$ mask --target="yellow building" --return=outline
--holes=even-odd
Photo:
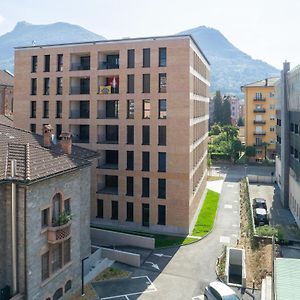
[[[241,88],[245,95],[245,128],[246,146],[254,146],[256,150],[256,160],[259,161],[265,158],[275,159],[276,147],[276,113],[275,108],[276,100],[274,96],[275,94],[275,83],[278,79],[278,77],[272,77],[242,86]]]

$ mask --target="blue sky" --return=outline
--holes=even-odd
[[[257,59],[261,59],[279,68],[285,59],[289,61],[294,65],[300,64],[300,39],[299,35],[300,21],[299,15],[300,9],[300,1],[292,0],[184,0],[84,0],[0,0],[0,35],[12,30],[17,22],[23,20],[35,24],[46,24],[61,21],[79,25],[110,39],[114,38],[172,34],[201,25],[205,25],[219,30],[238,48]]]

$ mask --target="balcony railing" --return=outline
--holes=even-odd
[[[73,63],[71,63],[71,64],[71,69],[70,69],[71,71],[82,70],[90,70],[90,64]]]
[[[71,233],[71,221],[66,224],[59,226],[48,227],[47,235],[48,239],[48,243],[53,244],[60,243],[66,240],[70,237]]]
[[[254,132],[254,135],[263,136],[261,135],[266,135],[266,132]]]
[[[255,108],[253,111],[255,112],[264,113],[267,111],[263,108]]]
[[[256,124],[266,124],[266,121],[262,120],[254,120],[253,123]]]
[[[90,115],[88,110],[83,111],[77,110],[71,110],[69,116],[70,119],[84,119],[89,118],[89,114]]]
[[[72,95],[85,94],[89,94],[89,90],[88,88],[72,87],[71,86],[70,93]]]
[[[97,166],[97,168],[102,169],[108,169],[117,170],[118,168],[118,164],[108,163],[103,163],[105,164],[101,164]]]
[[[101,62],[99,62],[98,68],[101,69],[119,69],[119,64],[117,63],[112,63],[105,61]]]
[[[98,194],[103,194],[118,195],[118,187],[105,187],[103,188],[99,188],[97,191]]]
[[[254,97],[253,100],[256,101],[266,101],[266,99],[264,98],[260,98]]]
[[[119,89],[120,88],[116,87],[115,88],[109,85],[105,85],[107,86],[99,86],[98,90],[98,94],[117,94],[119,93]]]

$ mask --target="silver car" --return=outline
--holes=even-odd
[[[219,281],[213,281],[215,282],[211,282],[205,289],[205,291],[204,296],[205,300],[240,300],[240,299],[232,289],[225,284]]]

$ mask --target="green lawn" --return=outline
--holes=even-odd
[[[109,228],[102,226],[103,227],[94,226],[90,226],[93,228],[97,228],[101,229],[114,231],[119,232],[136,235],[148,237],[156,239],[155,240],[155,248],[167,247],[174,246],[179,246],[189,244],[199,240],[198,238],[195,238],[183,236],[179,236],[167,235],[150,233],[144,232],[133,231],[114,229]]]
[[[202,237],[211,231],[213,227],[216,214],[218,206],[219,198],[219,193],[215,192],[211,190],[207,190],[207,194],[200,212],[196,223],[192,233],[192,235]]]

